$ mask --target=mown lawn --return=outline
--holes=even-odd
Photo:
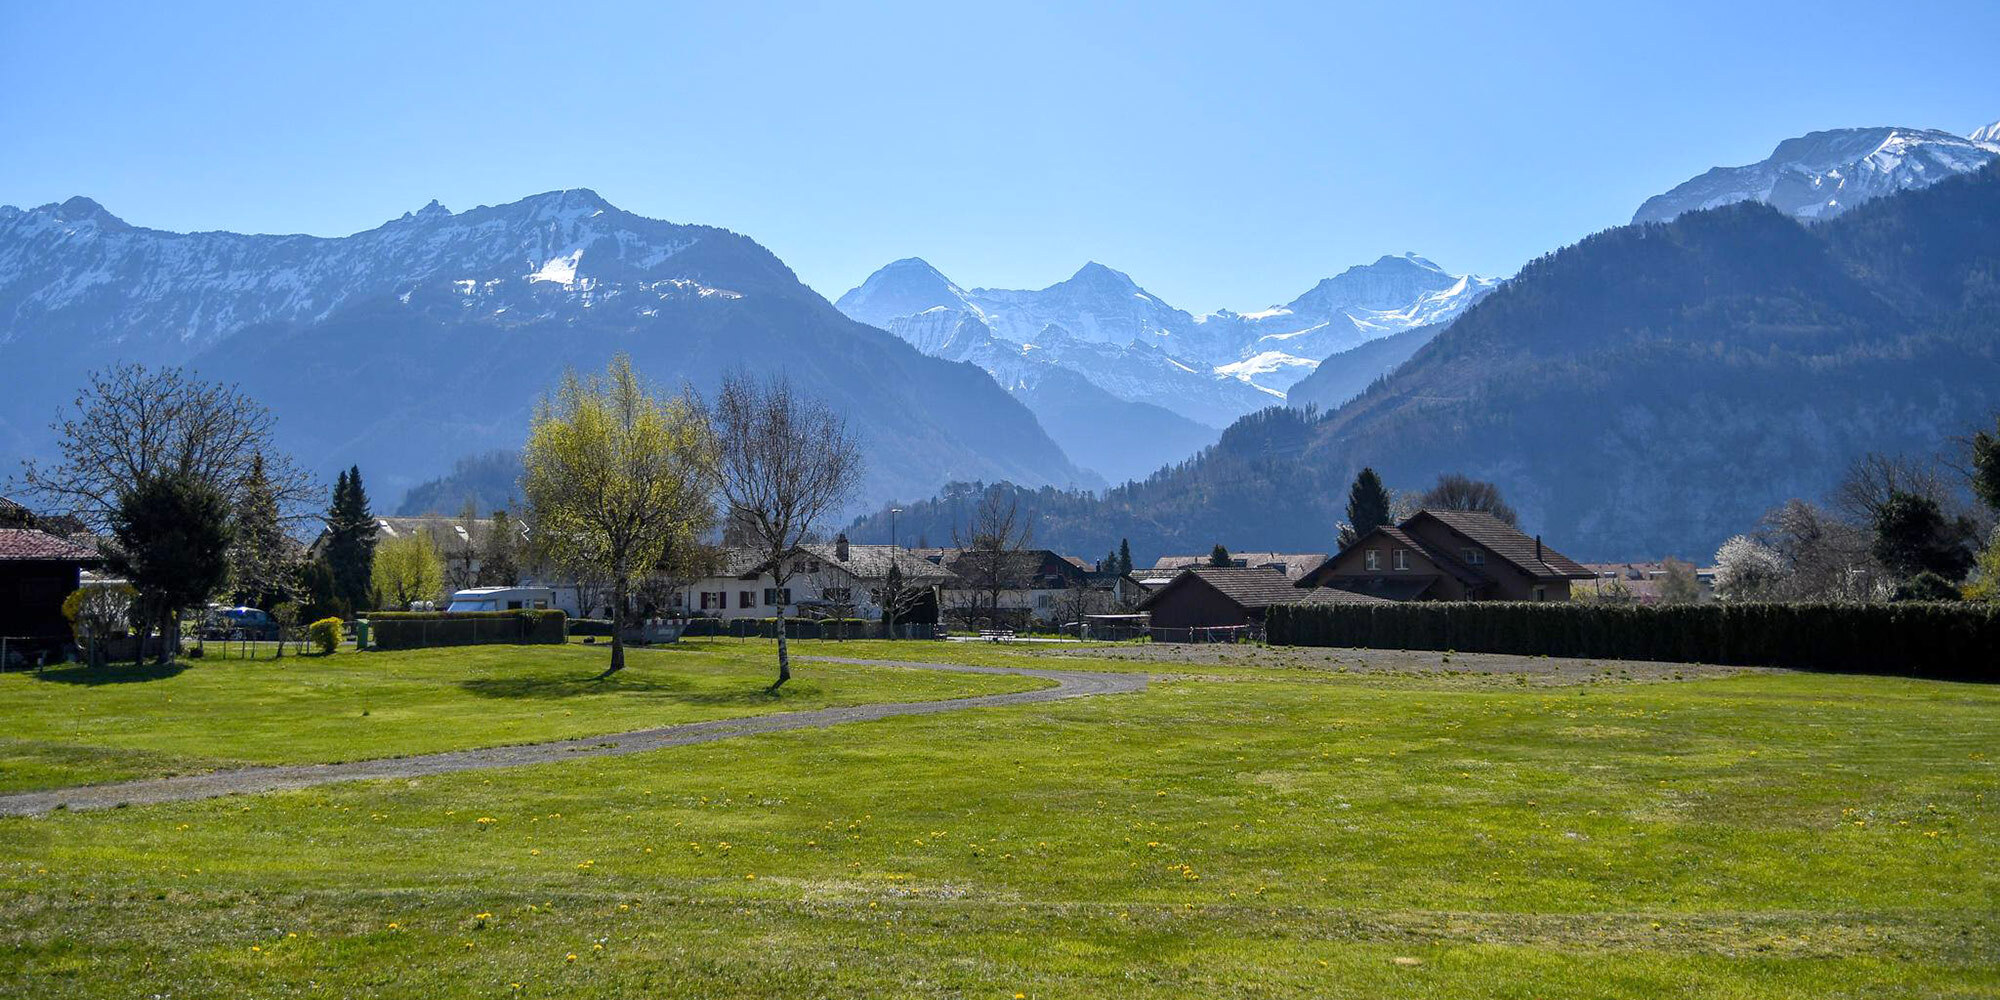
[[[794,679],[774,696],[764,690],[776,671],[771,645],[699,639],[670,648],[629,650],[627,670],[600,681],[609,654],[604,646],[487,646],[247,660],[210,656],[166,666],[120,664],[97,670],[75,667],[0,675],[0,793],[208,770],[230,765],[328,762],[570,738],[709,719],[884,701],[929,700],[1034,688],[1045,682],[1027,678],[814,663],[798,664]]]
[[[2000,995],[2000,809],[1993,756],[2000,733],[2000,690],[1897,679],[1789,674],[1517,688],[1476,677],[1273,672],[1156,682],[1148,692],[780,733],[619,758],[0,822],[0,995],[722,997],[1960,997]],[[994,656],[908,643],[899,655]]]

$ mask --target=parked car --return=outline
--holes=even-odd
[[[267,612],[253,607],[218,607],[210,607],[204,616],[198,632],[199,638],[216,640],[233,639],[274,640],[279,637],[279,625]]]

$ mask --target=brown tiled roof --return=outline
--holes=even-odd
[[[91,562],[98,558],[96,553],[85,547],[54,535],[31,529],[10,528],[0,530],[0,561],[40,561]]]
[[[1232,562],[1240,561],[1243,567],[1284,567],[1282,571],[1290,579],[1299,580],[1328,559],[1327,553],[1239,552],[1230,552]],[[1208,565],[1210,554],[1199,555],[1174,555],[1159,557],[1152,570],[1175,570]]]
[[[1197,580],[1208,585],[1245,609],[1267,608],[1273,605],[1298,602],[1304,595],[1282,572],[1262,567],[1214,567],[1202,566],[1185,569],[1167,585],[1147,597],[1139,606],[1143,609],[1155,603],[1169,591]]]
[[[1334,576],[1323,582],[1326,586],[1318,589],[1334,589],[1358,595],[1393,601],[1415,600],[1427,593],[1441,576],[1426,574],[1414,576]]]
[[[1588,569],[1545,545],[1540,545],[1540,558],[1536,558],[1538,544],[1535,539],[1489,513],[1482,512],[1424,509],[1403,523],[1421,516],[1433,518],[1524,571],[1539,578],[1590,578],[1595,575]]]
[[[1310,604],[1362,604],[1393,603],[1390,598],[1341,589],[1336,587],[1307,588],[1295,603]]]

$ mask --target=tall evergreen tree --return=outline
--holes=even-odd
[[[1120,571],[1122,575],[1130,575],[1133,570],[1133,566],[1129,539],[1121,539],[1118,554]]]
[[[357,466],[340,474],[326,519],[328,535],[325,557],[333,577],[335,595],[347,612],[365,608],[371,600],[373,557],[377,530]]]
[[[1389,523],[1391,512],[1391,499],[1378,474],[1370,467],[1365,467],[1358,475],[1351,487],[1349,500],[1346,508],[1347,518],[1357,538]]]
[[[1232,565],[1232,558],[1226,547],[1218,543],[1213,548],[1209,560],[1209,565],[1215,567],[1228,567]]]
[[[292,543],[283,530],[276,493],[267,475],[262,455],[255,454],[240,492],[234,516],[233,540],[229,555],[230,585],[235,601],[267,610],[291,596],[295,588],[295,569]]]

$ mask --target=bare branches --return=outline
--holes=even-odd
[[[799,395],[783,377],[758,382],[743,372],[725,378],[712,415],[720,441],[714,484],[728,506],[731,534],[752,540],[766,559],[777,590],[782,593],[794,571],[792,555],[821,521],[847,501],[859,483],[862,461],[859,447],[842,418],[819,401]],[[784,607],[775,608],[779,624],[779,677],[773,689],[790,677],[783,625]]]
[[[256,457],[262,456],[264,475],[287,523],[307,518],[315,492],[312,479],[273,446],[275,421],[268,409],[230,385],[208,382],[181,368],[126,364],[98,371],[51,427],[59,440],[63,458],[52,466],[27,460],[21,469],[24,486],[45,505],[71,514],[100,531],[107,527],[121,493],[154,476],[173,473],[213,487],[235,508],[244,502]]]

